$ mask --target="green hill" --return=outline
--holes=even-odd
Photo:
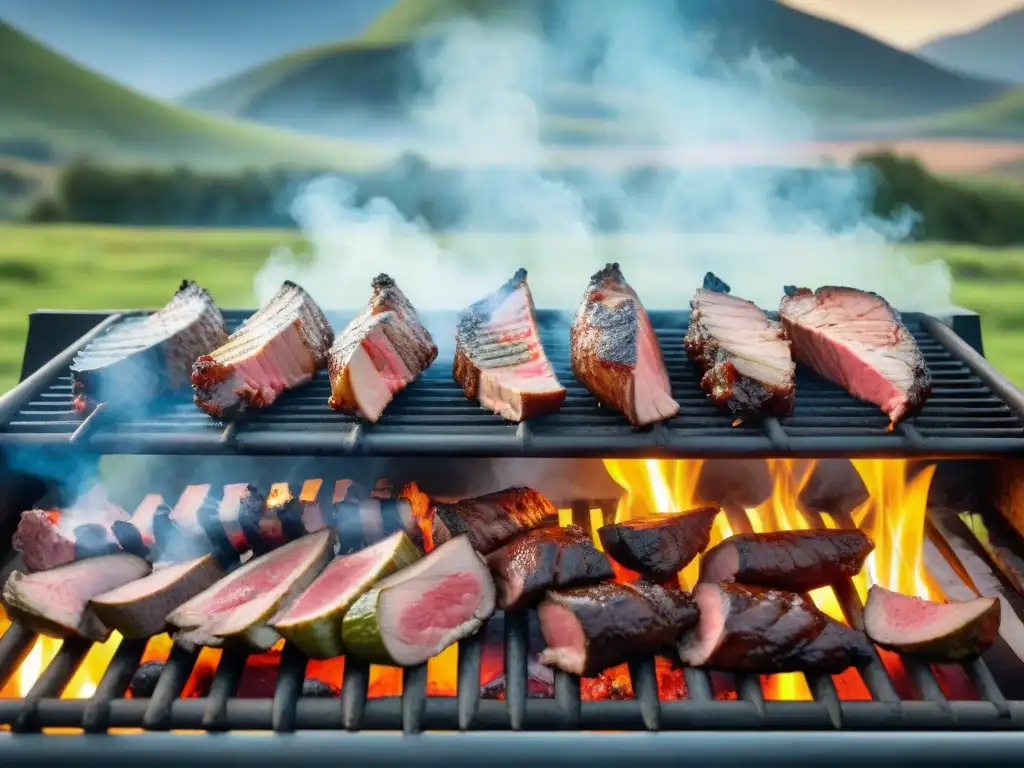
[[[245,164],[267,165],[273,163],[348,167],[372,162],[378,157],[361,145],[310,137],[224,117],[209,115],[145,97],[85,69],[0,21],[0,154],[19,154],[15,147],[43,145],[53,161],[84,155],[122,163],[185,162],[212,167],[230,167]]]

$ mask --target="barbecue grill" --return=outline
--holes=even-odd
[[[627,760],[653,764],[689,758],[698,764],[807,763],[883,760],[956,764],[979,759],[1017,765],[1024,748],[1024,661],[1001,639],[982,659],[951,670],[902,657],[900,680],[879,656],[857,672],[870,700],[844,700],[831,676],[807,675],[811,701],[769,701],[757,675],[727,678],[733,697],[718,696],[722,676],[684,669],[686,698],[670,701],[661,696],[653,657],[629,664],[630,697],[624,700],[582,700],[580,679],[555,671],[551,697],[529,696],[527,615],[498,615],[503,639],[504,697],[483,698],[480,681],[485,632],[459,643],[455,695],[429,696],[427,664],[402,671],[401,695],[369,696],[371,667],[347,658],[337,696],[303,696],[309,660],[292,645],[283,646],[274,688],[256,699],[236,696],[249,657],[242,651],[224,650],[204,696],[181,698],[200,656],[174,645],[149,696],[125,697],[146,651],[146,641],[121,641],[88,700],[59,698],[93,647],[86,641],[66,640],[24,696],[0,700],[0,723],[16,733],[0,735],[4,757],[26,766],[87,754],[95,760],[140,760],[156,765],[301,762],[404,765],[414,761],[501,765],[530,760],[608,764]],[[622,417],[600,408],[570,374],[565,317],[542,310],[539,319],[545,348],[568,393],[562,411],[516,426],[469,404],[449,375],[453,314],[423,315],[442,347],[440,360],[396,400],[378,425],[362,425],[325,407],[329,387],[325,375],[236,424],[217,426],[182,396],[162,401],[143,415],[112,414],[101,407],[84,417],[73,410],[68,366],[76,351],[113,324],[135,322],[142,312],[36,312],[32,316],[21,384],[0,399],[0,450],[38,449],[46,456],[88,461],[110,454],[164,455],[181,470],[159,488],[169,498],[183,490],[179,477],[201,482],[212,456],[248,471],[280,456],[305,457],[337,475],[338,456],[357,464],[383,457],[407,463],[476,457],[601,458],[903,457],[939,459],[990,459],[956,477],[961,462],[944,461],[961,486],[982,484],[987,468],[1024,455],[1024,396],[983,358],[978,317],[965,312],[944,320],[920,314],[903,315],[934,375],[933,395],[919,415],[889,432],[884,414],[805,372],[797,373],[797,407],[791,417],[733,426],[731,417],[708,404],[682,346],[687,313],[652,312],[681,413],[668,424],[634,431]],[[993,546],[1016,546],[1015,533],[990,517],[992,540],[981,546],[956,516],[936,511],[933,521],[941,568],[956,579],[969,555],[984,563],[1014,609],[1024,604],[1007,584],[1017,574],[1012,560],[991,561]],[[54,481],[8,467],[0,507],[0,540],[8,542],[19,512],[50,491]],[[15,623],[0,638],[0,689],[20,670],[37,638]],[[573,522],[586,528],[615,519],[615,499],[559,498]],[[859,624],[862,606],[853,584],[839,584],[835,591],[848,623]],[[750,528],[741,510],[726,510],[735,531]],[[81,729],[87,736],[50,735],[47,729]],[[226,311],[229,328],[237,327],[247,313]],[[246,737],[265,730],[285,735],[273,740]],[[110,735],[118,729],[141,729],[141,735]],[[16,564],[8,552],[3,573]],[[348,318],[331,317],[336,328]]]

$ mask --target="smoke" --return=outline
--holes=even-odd
[[[782,189],[780,176],[798,170],[799,162],[782,160],[752,173],[759,157],[781,158],[780,147],[815,141],[817,126],[788,96],[795,65],[755,50],[728,61],[717,55],[719,41],[678,15],[675,3],[587,1],[546,5],[537,19],[463,19],[439,29],[420,46],[417,64],[425,95],[411,112],[420,139],[409,148],[460,170],[445,173],[443,185],[429,190],[430,203],[457,211],[463,234],[436,239],[423,222],[406,220],[396,205],[382,198],[359,206],[355,188],[337,178],[321,178],[300,191],[291,210],[311,246],[310,253],[274,252],[256,277],[256,294],[265,302],[287,278],[303,284],[325,307],[353,309],[365,304],[372,276],[382,271],[391,274],[421,309],[461,308],[495,289],[520,266],[526,267],[538,306],[571,309],[578,304],[589,275],[607,261],[616,260],[649,308],[684,308],[706,271],[714,271],[733,286],[733,291],[768,308],[777,307],[783,284],[840,284],[876,291],[900,308],[939,312],[950,307],[951,278],[944,264],[916,265],[894,246],[915,223],[912,214],[892,222],[877,221],[867,209],[874,180],[854,171],[807,174],[803,183]],[[601,147],[556,149],[543,140],[557,92],[612,103],[615,112],[656,140],[657,148]],[[657,180],[638,188],[630,183],[631,166],[649,164],[654,154],[660,166]],[[583,168],[559,175],[551,172],[559,153],[572,154]],[[608,235],[597,219],[615,220],[617,233]],[[388,197],[401,196],[403,179],[396,179]]]

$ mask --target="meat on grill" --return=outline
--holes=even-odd
[[[913,336],[903,323],[898,313],[881,297],[876,294],[845,287],[822,287],[815,291],[789,286],[780,306],[780,317],[791,340],[794,357],[824,378],[844,388],[855,397],[878,405],[890,418],[890,428],[923,405],[931,392],[931,374]]]
[[[323,311],[301,287],[290,281],[285,281],[278,293],[234,332],[222,346],[198,358],[191,371],[195,405],[215,418],[229,420],[239,418],[249,408],[259,409],[271,405],[282,392],[306,384],[326,363],[327,352],[335,337]]]
[[[781,323],[770,319],[764,311],[751,302],[729,294],[729,286],[709,272],[705,277],[703,287],[697,290],[691,301],[691,318],[683,346],[704,372],[699,384],[717,406],[728,408],[737,417],[764,415],[785,416],[792,412],[795,400],[795,366],[788,337]]]
[[[115,408],[128,405],[142,407],[166,393],[176,391],[188,386],[193,364],[196,358],[221,345],[228,337],[223,317],[209,293],[192,281],[185,280],[166,306],[140,319],[121,321],[94,340],[78,353],[71,365],[72,390],[77,408],[101,402]]]
[[[808,673],[837,674],[852,666],[865,663],[872,657],[872,646],[864,634],[835,621],[819,610],[808,597],[793,593],[737,584],[706,583],[698,583],[692,594],[700,609],[700,621],[696,628],[682,638],[679,644],[679,656],[684,664],[731,672],[769,674],[800,671]]]
[[[699,622],[697,606],[681,591],[643,582],[630,583],[604,582],[599,584],[551,591],[538,608],[541,629],[548,647],[541,654],[541,662],[575,675],[591,677],[606,669],[634,658],[659,652],[676,643],[682,634]]]
[[[490,554],[526,531],[555,524],[557,520],[557,510],[549,500],[537,491],[524,487],[514,487],[481,496],[462,500],[451,504],[438,504],[432,507],[428,524],[430,528],[432,545],[439,545],[460,534],[466,534],[476,551],[484,555]]]
[[[493,293],[470,306],[458,323],[456,334],[456,349],[453,370],[454,379],[463,389],[467,398],[479,401],[481,405],[510,421],[517,422],[560,408],[567,392],[557,379],[553,368],[546,355],[538,332],[534,302],[528,285],[526,269],[519,269],[510,281]]]
[[[395,395],[407,387],[436,359],[438,351],[430,334],[421,323],[415,309],[390,276],[381,273],[372,282],[372,294],[367,307],[338,334],[328,353],[327,360],[331,391],[328,403],[331,408],[356,415],[370,422],[376,422]]]
[[[617,562],[625,567],[656,580],[667,579],[680,571],[708,546],[714,522],[719,512],[718,507],[703,507],[685,512],[670,514],[659,514],[646,519],[636,519],[601,527],[598,532],[604,550]]]
[[[614,578],[615,574],[608,557],[596,547],[588,534],[579,526],[571,525],[563,528],[557,526],[528,531],[487,557],[494,578],[498,596],[498,607],[503,610],[516,610],[524,608],[541,598],[548,589],[590,584]]]
[[[660,347],[649,318],[637,294],[627,282],[617,263],[608,265],[593,275],[570,329],[570,353],[573,373],[598,401],[624,414],[633,426],[642,427],[674,417],[681,406],[673,399],[671,385]]]
[[[726,539],[704,554],[700,566],[700,580],[706,582],[733,582],[801,593],[835,584],[859,573],[867,557],[875,548],[874,542],[861,530],[814,529],[763,533],[737,534]]]
[[[881,647],[901,653],[912,654],[935,663],[960,663],[977,658],[991,646],[998,635],[1001,617],[1001,603],[999,599],[986,597],[960,602],[938,603],[890,591],[875,585],[870,588],[864,611],[865,630],[872,641]]]
[[[111,632],[88,606],[93,597],[145,576],[150,572],[149,562],[132,555],[116,554],[93,558],[29,574],[13,571],[5,582],[2,593],[2,603],[9,617],[23,626],[44,635],[60,638],[77,636],[98,642],[104,641]]]

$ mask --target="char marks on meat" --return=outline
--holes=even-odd
[[[122,320],[90,343],[77,354],[71,366],[72,386],[76,407],[82,408],[102,402],[113,408],[128,406],[142,407],[165,393],[181,390],[189,384],[192,366],[197,357],[221,345],[228,337],[223,317],[209,293],[192,281],[185,280],[167,305],[143,318]]]
[[[615,573],[607,556],[597,548],[588,534],[578,526],[572,525],[565,527],[555,527],[536,529],[523,534],[487,557],[495,582],[498,595],[498,607],[503,610],[516,610],[524,608],[541,598],[546,590],[600,582],[614,578]]]
[[[864,664],[872,657],[873,648],[865,635],[832,619],[818,609],[808,597],[793,593],[736,584],[699,583],[692,594],[700,610],[700,621],[696,628],[682,638],[679,644],[679,655],[684,664],[732,672],[767,674],[801,671],[810,673],[837,674],[852,666]]]
[[[794,358],[826,379],[844,388],[855,397],[878,405],[890,418],[890,428],[922,406],[931,393],[931,374],[913,336],[903,323],[898,313],[881,297],[876,294],[845,287],[826,286],[816,290],[788,287],[780,306],[780,316],[792,343]]]
[[[737,534],[726,539],[704,554],[701,560],[700,580],[706,582],[733,582],[801,593],[836,584],[859,573],[867,557],[875,548],[874,542],[860,530],[815,529],[763,533]]]
[[[591,677],[606,669],[634,658],[660,652],[675,643],[682,634],[697,624],[699,616],[696,605],[681,591],[643,582],[630,583],[604,582],[599,584],[551,591],[538,608],[538,616],[547,647],[541,654],[540,661],[575,675]]]
[[[684,340],[685,349],[704,372],[699,384],[716,405],[727,408],[737,416],[775,415],[784,416],[792,412],[795,400],[795,368],[789,339],[783,326],[750,301],[730,295],[729,286],[708,272],[702,288],[698,289],[691,301],[691,321]]]
[[[646,519],[634,519],[621,523],[603,526],[597,531],[604,550],[620,564],[634,571],[659,580],[672,577],[687,565],[708,546],[714,521],[720,510],[716,507],[705,507],[674,514],[659,514]]]
[[[326,363],[327,352],[334,340],[330,324],[320,308],[301,287],[290,281],[285,281],[278,293],[264,306],[242,324],[221,347],[196,359],[192,372],[195,405],[215,418],[231,420],[240,417],[247,409],[268,407],[283,391],[307,384]]]
[[[453,375],[469,399],[479,401],[481,405],[510,421],[517,422],[561,408],[566,393],[545,353],[538,333],[535,309],[525,269],[519,269],[510,281],[493,293],[470,306],[458,323]]]
[[[430,516],[432,543],[437,546],[461,534],[466,534],[476,551],[484,555],[490,554],[523,533],[536,528],[557,524],[557,510],[551,501],[535,490],[524,487],[514,487],[482,496],[466,499],[450,504],[438,504],[433,507]]]
[[[372,282],[372,295],[366,308],[339,333],[329,351],[327,360],[331,389],[329,404],[333,409],[357,415],[371,422],[376,422],[395,395],[409,385],[436,359],[438,351],[430,334],[421,323],[415,309],[390,276],[381,273]]]
[[[575,377],[601,402],[621,412],[637,428],[674,417],[681,407],[672,397],[671,385],[660,347],[649,318],[637,294],[625,280],[618,264],[610,264],[593,275],[570,329],[570,348],[572,368]]]

